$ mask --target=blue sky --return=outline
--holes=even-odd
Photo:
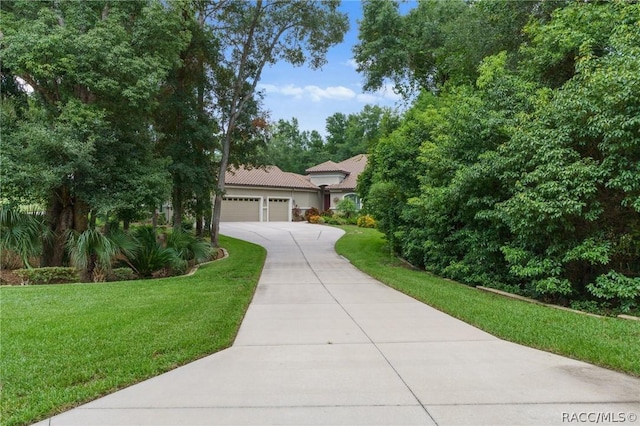
[[[358,21],[361,17],[363,8],[359,0],[344,0],[339,8],[349,16],[350,27],[342,43],[331,48],[327,56],[328,62],[322,69],[314,71],[307,67],[294,67],[283,62],[265,69],[258,87],[264,94],[264,108],[269,111],[270,121],[275,122],[279,119],[289,120],[294,117],[298,118],[300,130],[316,130],[325,135],[326,118],[337,112],[347,114],[360,112],[368,104],[395,107],[400,97],[394,93],[390,86],[375,93],[364,93],[361,88],[363,79],[356,71],[352,56],[352,48],[358,41]]]

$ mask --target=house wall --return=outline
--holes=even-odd
[[[297,207],[301,210],[301,215],[310,208],[314,207],[320,209],[320,195],[319,191],[310,191],[295,189],[286,189],[254,187],[237,187],[227,185],[225,197],[260,197],[264,200],[262,205],[265,210],[262,215],[262,221],[268,221],[268,214],[266,210],[267,206],[266,200],[270,198],[287,198],[291,200],[290,205],[290,209]]]
[[[342,182],[345,178],[345,174],[337,172],[335,173],[314,173],[310,175],[310,182],[317,186],[330,185],[336,185]]]

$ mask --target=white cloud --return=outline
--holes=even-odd
[[[317,103],[324,101],[354,101],[361,104],[386,104],[401,100],[401,96],[394,91],[392,84],[387,84],[376,92],[368,93],[363,93],[360,88],[355,90],[341,85],[322,87],[315,85],[298,86],[294,84],[279,85],[269,84],[260,84],[258,88],[268,94],[285,96],[297,100],[305,100]]]
[[[304,93],[304,89],[295,86],[290,84],[281,88],[280,91],[282,94],[287,95],[295,96],[297,98],[301,98]]]
[[[378,95],[386,99],[397,101],[401,100],[403,98],[398,94],[396,93],[392,84],[386,83],[383,87],[376,92]]]
[[[347,60],[344,64],[350,67],[355,70],[358,68],[358,65],[354,58],[350,58],[352,59]]]
[[[260,84],[258,88],[266,93],[274,93],[293,97],[297,99],[308,98],[315,102],[319,102],[323,100],[348,100],[356,98],[356,94],[353,90],[343,86],[331,86],[323,88],[315,85],[307,85],[302,87],[291,84],[283,86],[278,86],[271,84]]]
[[[369,104],[378,102],[380,99],[379,97],[369,93],[362,93],[358,95],[357,96],[357,100],[362,103]]]
[[[275,85],[269,84],[262,84],[262,83],[258,85],[258,89],[261,90],[262,90],[266,93],[277,93],[279,92],[279,88]]]

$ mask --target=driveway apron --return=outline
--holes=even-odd
[[[221,233],[264,246],[269,251],[262,275],[233,347],[69,411],[40,423],[46,425],[463,425],[539,425],[640,423],[640,379],[541,351],[506,342],[440,312],[382,284],[363,273],[335,253],[334,244],[343,232],[335,228],[304,223],[222,223]]]

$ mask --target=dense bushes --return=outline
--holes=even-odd
[[[79,272],[76,268],[70,267],[46,267],[42,268],[20,269],[14,271],[22,280],[24,284],[30,284],[32,285],[45,284],[68,283],[79,282],[80,280]]]
[[[139,226],[127,233],[114,229],[110,232],[104,232],[94,228],[90,228],[81,233],[70,231],[57,237],[65,239],[66,259],[73,268],[33,268],[29,258],[37,258],[42,247],[40,241],[44,238],[49,238],[40,216],[23,213],[4,205],[0,211],[0,222],[2,237],[0,241],[0,249],[3,253],[3,267],[10,264],[21,263],[28,268],[17,272],[24,282],[33,284],[69,282],[97,282],[133,279],[137,277],[167,276],[184,274],[190,266],[210,260],[214,252],[210,244],[196,238],[193,233],[177,230],[159,232],[151,226]]]
[[[498,287],[559,303],[628,311],[640,304],[640,95],[640,34],[637,30],[640,7],[622,2],[576,3],[557,10],[549,22],[533,21],[524,29],[529,41],[518,50],[485,57],[478,69],[476,84],[447,84],[435,95],[423,92],[396,131],[380,139],[370,152],[370,162],[359,189],[369,213],[373,215],[395,251],[412,263],[433,272],[474,285]],[[564,67],[561,79],[557,67]],[[595,19],[603,25],[592,26]]]

